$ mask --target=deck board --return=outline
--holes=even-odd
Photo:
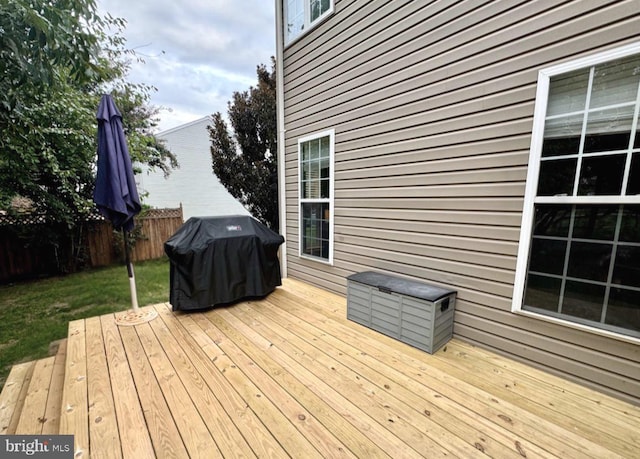
[[[10,435],[14,434],[19,420],[22,407],[33,372],[35,366],[35,362],[26,362],[13,366],[0,395],[0,435]]]
[[[488,385],[469,368],[459,368],[443,364],[439,355],[446,354],[445,348],[433,357],[416,349],[363,327],[354,327],[340,314],[340,308],[332,307],[332,301],[322,301],[322,293],[316,293],[313,300],[301,307],[296,302],[298,297],[288,292],[283,292],[288,299],[278,298],[278,306],[297,315],[300,320],[311,323],[319,323],[329,337],[339,337],[350,342],[360,342],[361,346],[369,348],[363,361],[380,362],[394,368],[401,362],[409,366],[405,369],[405,374],[428,388],[437,391],[435,398],[448,397],[475,411],[478,415],[505,428],[520,438],[527,439],[543,447],[547,454],[562,457],[611,457],[610,449],[628,457],[633,457],[638,453],[630,451],[617,443],[602,445],[591,440],[598,437],[577,434],[577,424],[567,425],[567,418],[559,419],[553,410],[539,410],[539,400],[545,400],[545,394],[536,390],[527,398],[521,397],[516,400],[505,396],[497,397],[495,393],[508,394],[499,390],[501,383]],[[518,452],[526,452],[523,440],[518,440],[514,445]],[[584,422],[584,416],[594,417],[592,411],[580,411],[585,429],[589,422]],[[623,435],[631,435],[627,425]],[[567,387],[573,384],[564,382]]]
[[[69,325],[63,394],[61,406],[60,427],[60,434],[69,434],[74,435],[74,459],[84,459],[89,457],[88,393],[87,388],[87,356],[85,342],[85,320],[73,320]]]
[[[85,329],[87,356],[87,388],[90,398],[88,411],[90,444],[91,451],[105,451],[105,457],[122,458],[122,452],[114,401],[106,355],[105,343],[103,337],[101,322],[99,316],[85,320]]]
[[[152,457],[154,452],[147,426],[142,411],[139,399],[138,393],[147,389],[143,387],[136,387],[131,372],[118,327],[112,314],[100,317],[108,374],[104,374],[102,378],[109,378],[113,396],[113,402],[116,417],[122,457],[131,458]],[[89,404],[95,403],[95,394],[89,393]],[[93,452],[93,441],[91,456],[99,455]],[[116,449],[116,444],[107,448]],[[92,418],[88,422],[96,422]],[[102,452],[102,449],[96,450]]]
[[[65,361],[64,349],[53,359],[14,366],[0,397],[0,426],[4,433],[14,433],[22,414],[21,430],[54,429],[55,423],[36,426],[32,421],[59,403],[59,432],[75,434],[77,457],[169,458],[266,457],[370,458],[453,457],[636,458],[640,449],[640,408],[455,339],[433,356],[346,319],[346,299],[295,280],[284,279],[284,285],[262,300],[253,300],[202,312],[174,313],[167,304],[153,305],[159,316],[151,322],[133,326],[116,326],[113,314],[70,322]],[[52,383],[45,393],[47,373]]]
[[[136,330],[132,327],[122,327],[120,332],[132,375],[137,387],[145,389],[137,392],[155,453],[159,457],[185,458],[189,456],[173,417],[162,392],[161,388],[145,353]]]
[[[265,318],[257,317],[254,313],[240,307],[232,309],[234,316],[243,318],[246,322],[243,327],[259,330],[261,335],[270,340],[283,354],[283,364],[293,359],[307,371],[309,379],[321,379],[330,373],[335,384],[332,389],[339,388],[341,395],[360,408],[364,416],[368,416],[372,422],[376,422],[421,454],[426,454],[432,457],[444,456],[448,451],[461,456],[470,457],[479,453],[474,447],[469,447],[459,438],[433,424],[427,426],[428,420],[424,414],[415,410],[409,405],[381,391],[370,381],[341,363],[338,359],[334,359],[276,322],[267,322]],[[305,324],[297,324],[296,332],[304,328]],[[245,305],[250,308],[255,305]],[[242,328],[236,323],[236,328]],[[426,429],[420,429],[421,424]],[[218,314],[224,314],[223,310]]]
[[[186,350],[187,346],[182,335],[173,336],[166,323],[162,320],[154,320],[150,324],[169,359],[173,364],[186,390],[214,440],[217,447],[223,456],[249,457],[253,455],[251,448],[235,425],[229,421],[229,417],[224,408],[217,398],[213,389],[207,385],[198,364],[193,362]],[[171,322],[172,317],[164,316],[164,320]]]
[[[431,398],[423,396],[424,386],[416,383],[401,372],[399,368],[373,362],[365,363],[350,355],[361,353],[348,343],[342,343],[330,336],[322,336],[322,330],[306,330],[303,320],[290,317],[280,308],[267,301],[260,304],[259,312],[272,321],[270,326],[292,330],[309,343],[313,343],[335,359],[336,363],[331,363],[325,359],[327,365],[335,372],[346,372],[363,384],[362,388],[369,393],[379,392],[398,400],[405,407],[411,407],[408,418],[413,420],[415,424],[428,426],[428,432],[437,432],[436,439],[443,441],[446,447],[451,448],[456,443],[463,441],[468,445],[459,447],[458,453],[468,457],[481,452],[496,457],[502,457],[516,452],[514,446],[516,438],[510,435],[503,429],[497,428],[491,424],[481,425],[482,420],[471,410],[462,406],[449,398],[440,396]],[[543,453],[532,444],[528,444],[526,448],[541,455]],[[322,341],[326,341],[327,345],[321,345]],[[310,349],[313,354],[319,353]],[[469,448],[474,448],[479,451],[473,451]]]
[[[217,344],[224,354],[215,360],[214,364],[237,390],[246,402],[268,428],[270,432],[282,446],[285,451],[304,451],[310,457],[323,457],[304,434],[304,426],[307,417],[302,412],[300,417],[287,416],[288,409],[282,407],[295,402],[295,398],[284,396],[281,390],[270,393],[270,389],[276,389],[269,375],[260,369],[250,355],[246,355],[242,348],[251,347],[248,340],[232,329],[226,329],[221,323],[211,323],[205,325],[207,334],[217,337]],[[197,318],[201,324],[204,317]]]
[[[51,434],[56,434],[59,432],[60,418],[60,414],[62,403],[62,394],[65,372],[67,341],[66,339],[60,342],[56,353],[53,368],[45,411],[41,433],[44,435]]]
[[[152,369],[159,384],[172,416],[177,426],[190,457],[195,458],[218,457],[220,453],[212,436],[176,372],[181,369],[174,366],[165,353],[160,343],[149,324],[144,324],[136,327],[143,348],[151,365]]]
[[[230,421],[234,423],[251,446],[254,453],[259,457],[283,457],[287,455],[285,451],[251,407],[242,397],[232,380],[226,379],[224,370],[228,365],[224,362],[227,358],[210,336],[204,332],[190,315],[180,315],[180,326],[176,326],[172,320],[172,332],[191,337],[189,349],[192,353],[192,358],[197,360],[202,371],[203,376],[209,383],[211,387],[215,387],[219,400],[230,417]],[[165,306],[157,307],[161,315],[172,315]],[[222,364],[218,367],[214,364],[220,359]]]
[[[636,422],[640,425],[640,419],[627,412],[626,414],[602,402],[599,398],[591,399],[584,396],[588,393],[575,386],[569,388],[565,382],[559,379],[550,381],[540,372],[521,367],[517,370],[505,371],[493,365],[488,354],[485,354],[486,360],[468,362],[470,346],[463,343],[455,343],[449,348],[449,352],[441,354],[437,357],[453,365],[446,370],[454,374],[472,371],[484,388],[500,395],[501,398],[520,404],[526,404],[529,410],[565,428],[579,433],[582,437],[589,438],[598,435],[598,442],[624,450],[629,454],[640,451],[640,427],[636,434],[629,435],[625,433],[625,427],[631,422]],[[588,423],[584,423],[584,414],[596,411],[599,416],[591,416]],[[550,400],[546,405],[543,400]]]
[[[15,432],[17,434],[33,432],[41,433],[45,418],[46,405],[54,366],[55,357],[54,356],[36,361],[28,388],[28,393],[26,394],[20,417]]]

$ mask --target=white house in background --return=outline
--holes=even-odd
[[[137,176],[139,192],[149,194],[143,199],[145,203],[157,208],[169,208],[182,206],[185,221],[192,216],[250,215],[248,211],[233,197],[219,181],[212,170],[209,135],[207,127],[211,122],[210,116],[159,133],[155,136],[165,141],[166,146],[175,154],[179,163],[179,168],[172,171],[167,179],[161,171],[152,171],[145,169]]]

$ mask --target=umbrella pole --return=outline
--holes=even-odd
[[[131,296],[131,300],[133,311],[137,312],[139,307],[138,306],[136,286],[134,272],[132,263],[130,259],[130,249],[127,234],[123,227],[123,234],[125,253],[125,263],[126,263],[129,280]]]
[[[115,320],[116,324],[123,326],[133,326],[150,321],[157,317],[158,313],[153,307],[149,307],[142,310],[139,309],[137,299],[136,286],[132,263],[130,257],[130,249],[126,231],[123,229],[123,233],[125,252],[125,260],[129,279],[131,295],[132,309],[122,314],[116,314]]]

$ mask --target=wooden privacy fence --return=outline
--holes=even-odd
[[[163,243],[183,224],[183,213],[181,207],[173,209],[152,209],[146,212],[144,216],[135,219],[136,230],[140,235],[131,249],[131,258],[133,262],[159,258],[164,255]],[[121,261],[124,248],[121,233],[114,233],[111,223],[102,220],[87,236],[87,241],[90,263],[91,267],[106,266]]]
[[[21,238],[16,230],[17,220],[11,217],[0,218],[0,284],[15,280],[57,274],[61,273],[58,248],[53,245],[33,244]],[[182,207],[169,209],[151,209],[135,219],[136,228],[134,232],[139,235],[132,248],[131,254],[133,262],[159,258],[164,255],[164,243],[183,223],[183,212]],[[81,239],[81,246],[76,250],[85,254],[84,267],[107,266],[122,261],[124,248],[121,233],[115,233],[110,222],[97,217],[85,225],[85,233]],[[49,225],[43,217],[33,217],[25,222],[32,229],[44,228]],[[19,225],[25,226],[24,220]]]

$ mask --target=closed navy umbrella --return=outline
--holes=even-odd
[[[110,221],[116,230],[131,231],[134,226],[134,217],[142,210],[136,186],[130,157],[122,124],[122,116],[110,95],[103,95],[97,112],[98,128],[98,153],[97,176],[94,194],[94,200],[100,212]]]
[[[122,124],[122,116],[110,95],[103,95],[101,99],[97,113],[98,129],[98,150],[97,175],[94,193],[94,201],[102,215],[111,221],[116,230],[122,230],[125,248],[125,256],[130,284],[132,306],[135,314],[138,314],[138,307],[134,273],[130,257],[127,233],[134,228],[134,217],[142,210],[136,186],[130,157]]]

